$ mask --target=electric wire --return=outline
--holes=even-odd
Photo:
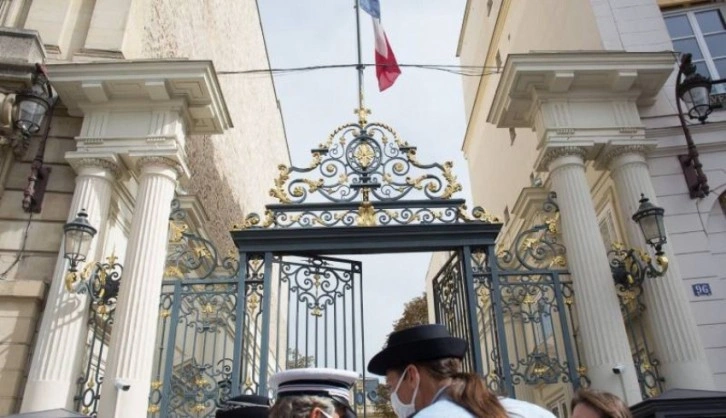
[[[18,252],[14,260],[0,275],[0,280],[6,280],[8,273],[21,261],[24,256],[25,251],[26,247],[29,230],[32,220],[33,216],[33,212],[30,212],[25,229],[20,250]]]
[[[260,69],[242,70],[226,70],[217,72],[218,75],[261,75],[265,76],[269,74],[280,76],[313,71],[339,69],[352,68],[358,68],[358,64],[329,64],[327,65],[319,65],[299,67]],[[444,72],[464,76],[479,77],[498,73],[502,72],[500,68],[488,66],[443,65],[439,64],[398,64],[402,68],[413,68],[418,69]],[[376,67],[376,64],[361,64],[362,67],[367,68]]]

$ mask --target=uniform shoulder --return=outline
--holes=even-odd
[[[413,416],[415,418],[476,418],[464,408],[449,400],[444,399],[438,401],[423,409]]]
[[[551,412],[535,404],[510,398],[498,398],[510,418],[557,418]]]

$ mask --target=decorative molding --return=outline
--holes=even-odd
[[[212,62],[201,60],[151,60],[147,61],[117,61],[82,63],[48,64],[48,70],[54,87],[71,116],[86,116],[91,113],[106,110],[111,118],[123,118],[122,113],[130,111],[173,111],[183,117],[189,134],[219,134],[232,127],[232,121]],[[155,115],[151,126],[162,126],[167,115]],[[103,132],[94,133],[88,132],[88,136],[101,136]]]
[[[578,146],[558,146],[556,147],[548,147],[542,152],[537,165],[539,171],[550,171],[549,167],[551,163],[559,158],[569,156],[580,156],[584,161],[589,153],[589,151],[586,147]]]
[[[174,160],[170,158],[159,156],[144,156],[139,158],[136,162],[136,168],[138,172],[142,172],[144,167],[151,165],[162,165],[174,169],[179,177],[184,176],[185,172],[181,164]]]
[[[121,178],[122,172],[121,167],[117,163],[102,158],[90,157],[85,157],[81,158],[66,158],[74,171],[79,172],[82,168],[87,167],[101,168],[108,171],[117,179]]]
[[[582,98],[582,94],[587,93],[587,97],[594,100],[601,96],[602,100],[627,97],[638,105],[645,106],[652,104],[661,89],[674,69],[672,53],[668,52],[613,52],[609,51],[587,52],[570,52],[509,54],[487,117],[487,122],[495,124],[498,128],[511,127],[532,127],[533,115],[539,108],[540,103],[548,98]],[[628,117],[621,113],[619,117]]]
[[[645,145],[639,144],[637,145],[627,145],[615,146],[611,147],[605,151],[602,157],[599,162],[599,165],[603,167],[609,167],[613,160],[618,157],[627,154],[636,154],[641,156],[645,158],[647,152],[650,147]]]

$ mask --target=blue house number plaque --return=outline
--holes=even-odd
[[[706,296],[710,296],[712,295],[712,291],[710,287],[710,284],[706,283],[700,283],[696,284],[692,285],[693,292],[696,297]]]

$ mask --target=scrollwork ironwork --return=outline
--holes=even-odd
[[[631,343],[633,360],[642,397],[647,399],[662,393],[664,379],[661,375],[659,369],[660,363],[650,348],[650,339],[645,325],[643,321],[643,314],[646,309],[643,292],[646,279],[662,276],[668,268],[668,262],[664,255],[660,254],[656,255],[656,263],[658,267],[653,265],[651,256],[645,250],[628,249],[621,243],[614,243],[608,254],[615,287],[628,337]]]
[[[655,278],[663,276],[668,268],[668,260],[666,256],[661,254],[656,255],[656,263],[654,266],[651,255],[646,251],[641,249],[626,249],[622,243],[614,243],[612,248],[608,253],[608,258],[615,283],[619,290],[625,291],[629,289],[642,286],[647,278]]]
[[[215,274],[219,275],[234,276],[240,268],[236,254],[232,253],[220,260],[220,255],[215,245],[210,241],[191,231],[186,221],[186,211],[182,208],[178,199],[173,199],[172,204],[172,209],[169,221],[169,240],[166,263],[164,274],[164,279],[176,279],[189,278],[206,279]]]
[[[368,200],[362,198],[363,191],[368,190],[373,201],[397,201],[416,191],[420,192],[428,199],[449,199],[462,188],[453,174],[451,162],[427,164],[420,163],[416,156],[416,148],[401,140],[396,132],[388,125],[374,122],[363,125],[356,123],[345,124],[335,130],[325,143],[312,150],[313,159],[311,164],[304,168],[279,166],[280,173],[270,194],[284,204],[301,204],[314,195],[325,201],[338,203]],[[313,178],[301,177],[313,174]]]
[[[402,140],[392,128],[385,124],[373,122],[364,124],[354,123],[345,124],[334,130],[326,142],[311,150],[313,160],[308,167],[277,166],[279,173],[269,194],[278,200],[280,204],[268,205],[263,217],[252,212],[243,221],[233,225],[231,230],[241,230],[249,228],[334,227],[474,222],[498,223],[499,219],[478,207],[473,210],[471,216],[467,215],[463,199],[452,199],[462,188],[453,171],[453,162],[423,164],[417,158],[417,148]]]
[[[523,268],[529,270],[539,270],[544,269],[565,270],[567,265],[565,246],[558,241],[559,228],[559,208],[556,202],[556,194],[551,192],[542,207],[545,217],[544,222],[533,226],[517,235],[509,249],[498,251],[496,258],[500,269]]]
[[[123,272],[123,265],[118,263],[115,254],[106,258],[106,263],[95,262],[87,263],[80,273],[74,272],[75,278],[65,283],[74,291],[81,294],[88,294],[91,300],[89,308],[87,347],[85,363],[83,370],[77,381],[78,388],[74,398],[76,410],[90,416],[97,416],[98,406],[104,374],[102,364],[104,363],[113,322],[120,282]]]

